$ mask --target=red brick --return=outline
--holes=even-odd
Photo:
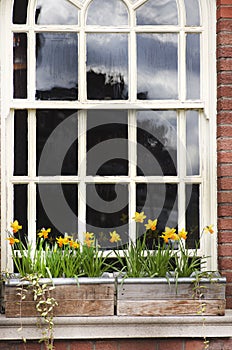
[[[231,32],[232,28],[232,20],[230,19],[224,18],[217,20],[217,32],[224,31]]]
[[[218,240],[219,244],[228,243],[232,243],[232,230],[230,231],[219,231],[218,236]]]
[[[218,46],[217,52],[217,56],[218,58],[222,57],[227,58],[232,58],[232,46],[220,46],[219,48]],[[232,26],[232,20],[231,22],[231,28]],[[231,29],[232,31],[232,28]]]
[[[96,341],[95,348],[93,349],[98,350],[116,350],[118,349],[117,342],[115,341],[109,340],[105,340],[107,341]]]
[[[232,282],[232,272],[228,272],[222,271],[221,274],[223,277],[226,277],[227,282],[230,283]]]
[[[226,244],[221,244],[218,246],[218,250],[219,256],[226,257],[226,256],[228,257],[232,255],[232,244],[228,244],[228,243]]]
[[[169,349],[176,350],[182,350],[183,348],[183,340],[179,339],[171,340],[166,339],[164,340],[160,340],[159,343],[158,350],[171,350]]]
[[[230,164],[219,163],[219,158],[218,160],[218,170],[217,168],[218,177],[230,176],[232,173],[232,165]]]
[[[210,345],[209,350],[222,350],[222,349],[224,350],[224,340],[222,339],[214,339],[210,341]]]
[[[217,6],[229,4],[227,5],[231,5],[231,0],[217,0]]]
[[[229,190],[227,189],[231,190],[232,188],[232,178],[230,177],[223,177],[225,178],[220,178],[218,181],[218,188],[224,190]]]
[[[225,152],[220,151],[220,153],[219,151],[217,155],[218,159],[218,163],[232,163],[232,152],[229,151]],[[228,174],[231,175],[231,174],[232,173]]]
[[[231,86],[223,85],[224,86],[220,86],[217,91],[218,98],[223,97],[223,96],[226,97],[232,97],[232,84]],[[232,58],[231,60],[231,65],[232,63]]]
[[[232,150],[232,137],[230,138],[219,138],[217,141],[217,149],[220,150]]]
[[[119,350],[129,350],[127,349],[136,350],[156,350],[156,344],[157,340],[152,340],[146,339],[148,340],[121,340],[119,343]],[[168,349],[170,350],[170,348]]]
[[[232,18],[232,7],[222,6],[218,8],[217,13],[217,18]]]
[[[219,216],[224,216],[222,217],[226,216],[231,217],[232,215],[232,204],[230,205],[220,205],[218,208],[218,212]]]
[[[232,284],[229,284],[227,281],[226,288],[226,295],[228,296],[232,296]]]
[[[224,342],[224,346],[223,350],[231,350],[232,348],[232,338],[228,339],[225,339]]]
[[[74,341],[69,341],[70,345],[70,348],[67,349],[71,350],[92,350],[94,349],[94,345],[93,342],[86,340],[72,340]]]
[[[231,71],[232,69],[232,60],[227,58],[228,59],[223,58],[223,59],[218,60],[217,65],[217,70],[220,71]]]
[[[232,99],[226,98],[222,98],[218,100],[217,106],[218,110],[231,110],[232,108]],[[231,74],[232,76],[232,73]]]
[[[223,84],[231,84],[232,82],[232,77],[230,72],[226,71],[222,72],[218,72],[217,77],[217,79],[218,85]]]
[[[226,308],[228,309],[232,309],[232,297],[227,297],[226,300]],[[231,350],[231,348],[227,349],[230,350]]]
[[[231,230],[232,226],[232,219],[227,219],[229,218],[224,219],[220,218],[218,220],[218,229],[221,230]]]
[[[228,111],[219,111],[217,115],[217,123],[220,124],[232,124],[232,112]]]
[[[69,341],[54,341],[55,350],[69,350]]]
[[[222,126],[218,126],[217,133],[218,133],[218,137],[224,137],[222,136],[228,137],[232,137],[232,125],[220,125]]]
[[[231,203],[232,199],[232,190],[231,192],[229,191],[226,191],[222,192],[218,192],[218,203]]]
[[[203,350],[204,348],[204,344],[203,340],[186,340],[185,345],[185,350]]]
[[[218,261],[219,269],[222,270],[232,270],[232,259],[227,257],[219,257]]]

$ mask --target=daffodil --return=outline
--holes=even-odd
[[[9,239],[9,243],[12,247],[15,243],[19,243],[19,239],[12,237],[6,238],[8,241]]]
[[[153,231],[155,231],[157,226],[157,219],[153,220],[151,220],[149,219],[147,224],[145,224],[146,230],[150,230],[149,229]]]
[[[10,225],[13,231],[13,233],[17,233],[18,231],[22,229],[22,228],[21,224],[20,226],[18,220],[15,220],[15,221],[10,224],[12,225]]]
[[[60,237],[56,238],[58,245],[60,248],[63,246],[64,242],[63,241],[63,237],[59,236]]]
[[[176,232],[176,229],[167,227],[165,227],[165,231],[163,232],[162,233],[161,238],[163,238],[166,244],[167,242],[168,244],[169,239],[176,240],[178,240]]]
[[[212,234],[214,233],[213,226],[213,225],[209,225],[204,228],[204,232],[206,233],[210,232],[208,233]]]
[[[111,232],[110,233],[111,238],[110,241],[112,243],[117,242],[121,240],[120,235],[115,231]]]
[[[187,236],[187,232],[183,229],[182,230],[178,232],[178,235],[180,239],[182,239],[186,240]]]
[[[78,249],[80,246],[80,244],[72,239],[70,239],[69,242],[70,247],[74,249]]]
[[[38,234],[39,237],[42,238],[47,239],[48,238],[48,234],[51,232],[51,228],[45,229],[46,228],[42,228],[40,232]]]
[[[86,232],[85,235],[84,244],[86,244],[89,248],[92,244],[93,246],[94,240],[94,233]]]
[[[143,223],[143,222],[146,217],[146,215],[144,215],[144,212],[138,213],[140,212],[135,212],[135,216],[131,219],[135,220],[135,222]]]

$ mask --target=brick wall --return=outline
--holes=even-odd
[[[129,350],[127,349],[136,350],[204,350],[205,346],[204,342],[200,339],[189,339],[184,339],[146,339],[120,340],[104,340],[92,341],[84,340],[62,341],[56,341],[54,345],[55,345],[55,350]],[[0,340],[0,350],[45,350],[45,346],[36,342],[28,342],[25,344],[21,342],[9,341],[5,342]],[[208,350],[232,350],[232,339],[226,339],[210,339]]]
[[[219,242],[218,250],[219,268],[223,274],[227,276],[227,307],[232,308],[232,224],[232,0],[217,0],[217,65],[218,77],[217,91],[218,95],[217,108],[218,112],[217,116],[218,128],[217,140],[218,150],[218,216]]]

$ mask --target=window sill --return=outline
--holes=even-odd
[[[54,319],[55,327],[55,339],[101,339],[130,338],[156,338],[197,337],[231,337],[232,310],[226,310],[225,316],[208,316],[204,317],[198,316],[185,316],[141,317],[129,317],[119,316],[97,317],[58,317]],[[7,318],[3,315],[0,315],[0,340],[16,340],[24,338],[33,340],[41,337],[40,330],[36,327],[37,318]],[[22,325],[22,331],[18,330]]]

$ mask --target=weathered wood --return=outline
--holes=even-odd
[[[60,285],[55,286],[55,289],[50,292],[51,297],[54,297],[58,303],[58,306],[54,308],[54,316],[107,316],[114,315],[114,284],[108,284]],[[19,287],[5,286],[5,311],[6,317],[23,317],[38,316],[36,309],[36,304],[33,300],[33,293],[29,288],[27,292],[25,300],[21,300]]]
[[[122,316],[162,316],[185,315],[224,315],[225,309],[225,300],[206,300],[202,301],[198,300],[167,300],[161,299],[163,300],[138,300],[134,301],[130,300],[119,300],[117,303],[117,315]],[[204,312],[201,311],[204,309]]]
[[[118,300],[128,300],[132,299],[136,300],[173,299],[194,299],[199,298],[200,294],[202,299],[225,299],[225,285],[218,283],[205,283],[200,285],[200,287],[196,288],[193,283],[179,284],[157,284],[153,283],[147,284],[130,284],[124,283],[122,284],[118,284],[118,288],[117,295]]]
[[[117,315],[138,316],[181,315],[225,315],[225,289],[226,283],[225,279],[210,281],[209,279],[205,279],[198,284],[192,279],[183,279],[167,281],[166,279],[137,279],[129,278],[124,280],[120,279],[118,280],[117,289]]]

